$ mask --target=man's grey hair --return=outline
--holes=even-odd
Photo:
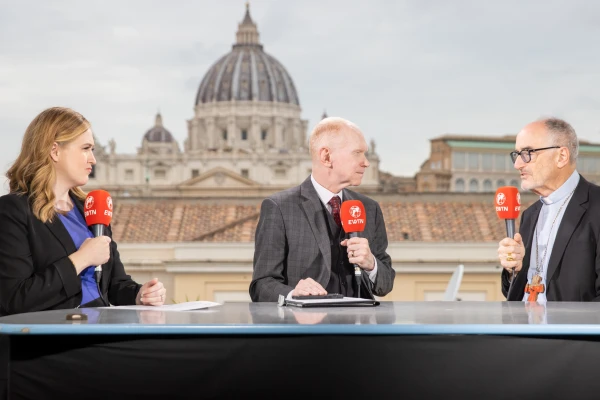
[[[575,165],[578,155],[579,147],[577,135],[573,127],[564,120],[556,118],[543,119],[545,126],[552,139],[554,145],[566,147],[569,149],[570,157],[570,163]]]

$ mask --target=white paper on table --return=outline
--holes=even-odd
[[[100,308],[120,309],[129,310],[145,310],[168,311],[189,311],[203,309],[207,308],[222,305],[219,303],[207,301],[193,301],[191,302],[187,302],[175,304],[165,305],[159,306],[137,305],[123,306],[101,307]]]

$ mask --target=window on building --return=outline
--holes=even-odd
[[[249,178],[249,170],[247,169],[242,169],[241,172],[241,176],[245,178]]]
[[[133,181],[134,179],[134,173],[133,169],[126,169],[125,172],[124,177],[126,181]]]
[[[262,130],[261,135],[261,140],[263,140],[263,141],[267,139],[267,130]]]
[[[487,179],[483,181],[483,188],[484,192],[489,192],[493,191],[492,182],[491,180]]]
[[[453,152],[452,157],[452,161],[453,169],[462,170],[466,169],[465,168],[465,158],[466,154],[463,152]]]
[[[479,190],[479,183],[476,178],[475,180],[474,178],[470,180],[469,185],[469,192],[478,192]]]
[[[496,154],[494,155],[495,163],[494,169],[497,171],[505,171],[507,170],[507,166],[509,162],[510,156],[507,154]]]
[[[89,178],[91,179],[95,178],[96,170],[96,165],[92,165],[92,170],[90,174],[89,173]]]
[[[596,173],[600,172],[600,158],[592,157],[579,157],[577,162],[578,168],[581,172],[592,173]]]
[[[158,169],[154,170],[154,178],[157,179],[165,179],[166,177],[166,170],[162,169]]]
[[[248,139],[248,135],[247,130],[242,130],[241,133],[241,140],[246,141]]]
[[[286,176],[286,170],[283,168],[276,168],[274,171],[275,178],[285,178]]]
[[[510,186],[514,186],[518,188],[520,187],[520,186],[519,182],[515,179],[514,179],[510,181]]]
[[[191,173],[191,177],[194,178],[195,178],[199,176],[199,169],[192,169]]]
[[[493,169],[493,165],[494,159],[493,154],[486,153],[482,153],[482,169],[485,171],[492,171]]]
[[[461,178],[460,178],[455,181],[455,191],[458,192],[464,192],[465,190],[465,181]]]
[[[587,172],[587,157],[579,156],[577,160],[577,169],[581,172]]]
[[[468,169],[471,170],[479,170],[479,153],[468,153]]]
[[[228,139],[227,130],[222,130],[222,138],[223,140],[227,140]]]
[[[506,184],[504,180],[503,179],[499,179],[496,184],[497,188],[501,187],[506,186]]]

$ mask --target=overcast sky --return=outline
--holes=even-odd
[[[265,51],[281,61],[293,78],[309,129],[319,120],[325,108],[329,116],[342,116],[360,125],[368,139],[375,139],[383,170],[399,175],[413,175],[429,154],[429,139],[448,133],[483,135],[515,134],[527,122],[549,114],[568,119],[582,139],[600,143],[600,3],[588,0],[493,1],[441,0],[339,1],[319,0],[287,1],[251,0],[251,15],[256,22]],[[192,117],[195,96],[202,77],[217,59],[230,51],[245,10],[245,2],[240,0],[32,1],[0,0],[0,170],[3,175],[19,152],[22,136],[29,122],[43,109],[53,106],[71,106],[89,119],[101,146],[115,137],[118,153],[135,153],[159,108],[166,126],[182,145],[187,134],[186,121]]]

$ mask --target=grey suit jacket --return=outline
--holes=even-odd
[[[256,229],[253,268],[253,277],[249,290],[252,301],[277,301],[280,294],[286,296],[292,291],[301,279],[311,278],[318,282],[325,288],[329,282],[331,271],[331,251],[329,235],[323,212],[323,205],[309,177],[299,186],[276,193],[262,202],[259,221]],[[383,296],[392,291],[395,275],[391,265],[391,258],[386,252],[388,241],[382,212],[377,202],[365,196],[344,188],[342,200],[360,200],[365,208],[367,222],[365,229],[359,236],[368,239],[371,251],[377,260],[377,273],[374,285],[367,277],[367,273],[363,271],[363,284],[367,283],[371,292],[378,296]]]

